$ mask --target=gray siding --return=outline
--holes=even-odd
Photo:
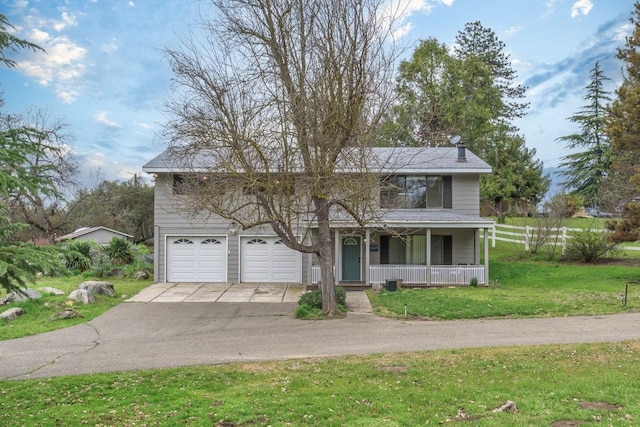
[[[202,215],[192,218],[185,215],[184,203],[178,198],[173,195],[172,174],[160,174],[156,177],[154,198],[155,236],[155,264],[154,269],[156,282],[166,282],[166,248],[167,236],[223,236],[227,238],[228,251],[227,260],[227,282],[238,282],[240,275],[240,236],[263,235],[271,236],[275,234],[268,226],[250,230],[239,231],[235,236],[230,233],[230,221],[213,214],[208,216]],[[302,279],[303,283],[308,280],[308,257],[303,254],[302,259]]]
[[[479,216],[480,204],[480,190],[479,175],[475,174],[476,175],[454,175],[452,181],[453,201],[452,210],[457,213],[475,216]]]

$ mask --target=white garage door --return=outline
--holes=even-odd
[[[167,282],[226,282],[227,256],[226,237],[186,236],[182,237],[168,237],[167,242]]]
[[[245,237],[242,239],[241,254],[241,282],[264,282],[297,283],[301,282],[301,253],[287,247],[280,238],[274,237]]]

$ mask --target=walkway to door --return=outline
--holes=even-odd
[[[236,283],[158,283],[148,287],[126,301],[135,302],[225,302],[231,303],[246,302],[278,303],[285,302],[297,302],[301,294],[305,292],[305,285],[299,284],[286,284]]]

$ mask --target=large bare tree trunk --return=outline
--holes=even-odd
[[[329,205],[325,200],[315,199],[314,201],[318,222],[318,238],[317,245],[318,249],[317,254],[319,261],[321,276],[321,285],[323,314],[326,316],[332,316],[340,314],[337,304],[335,285],[334,262],[334,258],[332,250],[332,242],[329,217]]]

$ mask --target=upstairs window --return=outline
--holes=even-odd
[[[381,184],[381,189],[380,200],[382,208],[391,209],[421,209],[419,208],[439,209],[443,208],[443,176],[420,176],[398,175],[387,178]]]

